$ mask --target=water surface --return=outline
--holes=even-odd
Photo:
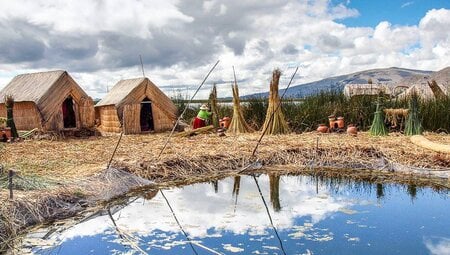
[[[191,185],[163,191],[181,225],[193,243],[191,248],[161,193],[149,192],[140,197],[131,199],[129,204],[120,209],[114,208],[111,213],[114,221],[107,214],[82,223],[53,235],[46,240],[28,238],[26,242],[34,254],[196,254],[229,254],[284,254],[282,248],[286,254],[450,254],[450,207],[448,191],[435,192],[431,189],[412,186],[373,184],[334,179],[319,180],[313,177],[294,176],[260,175],[257,179],[269,210],[268,214],[253,178],[249,176],[228,178],[214,182]],[[269,213],[280,237],[281,244],[270,222]],[[39,236],[39,232],[31,235]]]

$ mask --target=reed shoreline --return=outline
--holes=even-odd
[[[26,232],[29,227],[71,217],[80,217],[88,211],[94,211],[104,207],[105,203],[122,196],[139,193],[145,190],[171,187],[193,183],[207,181],[237,175],[244,169],[243,174],[260,173],[297,174],[349,178],[380,183],[390,183],[395,182],[448,190],[450,183],[450,155],[419,147],[413,144],[408,137],[398,134],[391,134],[386,137],[372,137],[365,133],[361,133],[354,137],[343,134],[324,134],[310,133],[270,136],[264,137],[256,158],[250,156],[259,136],[255,133],[219,137],[215,134],[206,134],[185,138],[174,138],[159,161],[155,159],[168,133],[159,134],[124,136],[110,169],[104,170],[119,136],[100,137],[85,139],[70,139],[57,141],[33,140],[20,143],[8,144],[2,149],[0,158],[4,169],[15,169],[24,180],[47,180],[49,185],[28,190],[15,190],[14,200],[8,200],[7,189],[1,188],[0,193],[1,206],[0,211],[0,250],[10,248],[15,238]],[[432,141],[450,145],[450,135],[428,133],[426,137]]]

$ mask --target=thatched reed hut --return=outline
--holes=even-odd
[[[344,95],[348,97],[358,96],[371,95],[378,95],[381,93],[386,95],[390,95],[391,94],[391,90],[388,86],[381,84],[346,84],[344,88]]]
[[[416,83],[411,86],[405,91],[399,95],[399,98],[407,98],[411,97],[411,95],[415,93],[419,96],[421,100],[434,100],[438,97],[433,90],[433,86],[435,86],[435,90],[437,88],[444,97],[449,94],[446,88],[443,84],[439,84],[435,82],[431,82],[425,79],[424,79],[419,82]]]
[[[4,88],[0,92],[0,117],[6,117],[5,96],[10,94],[14,99],[13,115],[16,127],[20,130],[30,130],[36,128],[45,131],[78,130],[82,128],[93,128],[95,120],[94,102],[73,79],[66,71],[60,70],[55,71],[43,72],[18,75]]]
[[[107,132],[121,132],[123,128],[124,134],[136,134],[145,132],[170,130],[176,120],[176,115],[177,109],[170,98],[163,93],[158,87],[147,78],[138,78],[119,81],[104,98],[95,105],[96,117],[100,124],[100,130]]]

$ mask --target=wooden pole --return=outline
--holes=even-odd
[[[9,170],[8,177],[8,182],[9,194],[9,198],[12,199],[13,199],[13,177],[14,173],[13,170]]]
[[[141,55],[139,55],[141,66],[143,76],[145,79],[145,75],[143,63]]]

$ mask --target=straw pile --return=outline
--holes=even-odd
[[[242,110],[240,106],[240,102],[238,86],[236,82],[235,84],[232,85],[233,97],[233,114],[231,122],[227,132],[234,133],[246,133],[253,132],[252,128],[248,125],[243,116]]]
[[[389,109],[384,109],[383,112],[385,113],[385,117],[388,122],[393,126],[391,127],[398,127],[400,124],[400,128],[402,127],[405,121],[408,114],[408,109],[397,108],[399,109],[387,108]],[[400,121],[400,123],[397,122]]]
[[[217,93],[216,84],[214,84],[211,91],[209,98],[209,104],[211,108],[212,115],[211,117],[212,119],[212,123],[215,128],[218,128],[219,126],[219,111],[217,101]]]
[[[272,75],[272,79],[270,83],[269,102],[265,120],[263,127],[263,130],[266,130],[266,133],[274,135],[279,134],[285,134],[289,132],[289,128],[281,108],[278,88],[279,86],[279,80],[281,75],[281,71],[279,69],[275,69]]]

